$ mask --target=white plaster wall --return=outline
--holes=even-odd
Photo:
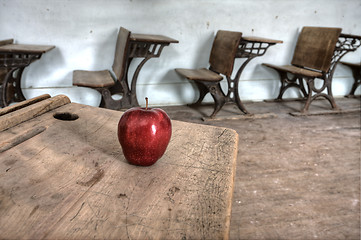
[[[172,44],[164,49],[160,58],[148,61],[140,72],[137,90],[139,103],[144,106],[144,97],[149,97],[152,105],[173,105],[190,103],[197,99],[198,93],[195,87],[188,81],[178,76],[173,69],[178,67],[189,68],[208,67],[209,54],[215,33],[218,29],[241,31],[244,35],[264,37],[283,40],[283,44],[272,46],[264,56],[254,59],[246,68],[241,76],[240,91],[242,100],[254,100],[271,99],[277,96],[279,84],[277,72],[260,65],[264,62],[279,64],[290,64],[298,33],[303,26],[341,27],[344,33],[361,35],[361,0],[205,0],[55,0],[0,0],[0,39],[12,38],[18,43],[57,45],[55,49],[43,55],[41,59],[24,70],[22,85],[25,95],[29,98],[44,93],[68,95],[72,101],[97,106],[101,96],[94,90],[72,86],[72,70],[77,69],[92,70],[111,69],[117,32],[121,25],[136,33],[162,34],[179,40],[179,44]],[[346,94],[349,90],[353,81],[351,71],[347,68],[341,65],[336,68],[333,85],[334,95],[339,96]],[[361,61],[361,49],[345,56],[343,60],[357,62]],[[296,97],[296,92],[288,91],[286,97]],[[236,60],[236,68],[243,61]],[[212,101],[209,96],[206,101]]]

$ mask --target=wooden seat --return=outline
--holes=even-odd
[[[269,67],[273,68],[279,71],[281,71],[288,72],[292,74],[305,76],[308,77],[315,78],[322,77],[322,72],[316,71],[298,67],[291,65],[285,65],[281,66],[270,64],[263,64]]]
[[[274,69],[279,73],[281,84],[280,91],[277,100],[281,100],[285,91],[291,87],[296,87],[300,89],[303,94],[307,99],[306,103],[301,112],[307,112],[310,104],[313,100],[321,96],[327,99],[330,103],[333,109],[338,109],[333,97],[331,87],[331,83],[335,65],[333,57],[339,37],[341,32],[341,28],[308,27],[304,27],[301,32],[298,39],[291,64],[281,66],[265,63],[263,65]],[[318,89],[314,83],[315,78],[323,80],[323,85]],[[307,90],[304,86],[304,80],[307,85]],[[327,88],[327,94],[322,92]],[[291,78],[288,74],[289,73],[293,75]]]
[[[199,90],[200,94],[199,98],[195,104],[200,104],[207,93],[211,94],[215,102],[214,110],[210,117],[213,118],[223,106],[226,102],[226,97],[221,88],[220,83],[223,78],[220,74],[228,77],[232,74],[235,57],[242,35],[240,32],[235,32],[219,30],[215,37],[210,55],[209,62],[210,64],[209,69],[204,68],[200,69],[188,69],[178,68],[174,70],[184,77],[195,82]]]
[[[353,76],[354,80],[354,82],[350,91],[348,95],[345,96],[349,97],[355,97],[355,92],[357,88],[357,87],[361,85],[361,63],[357,63],[343,62],[339,62],[342,63],[344,65],[349,67],[352,71]]]
[[[99,91],[102,95],[102,99],[99,107],[103,107],[116,110],[120,109],[122,99],[118,100],[114,100],[111,95],[116,91],[125,94],[124,89],[128,89],[123,85],[128,83],[124,82],[124,78],[127,61],[127,52],[129,41],[130,35],[130,31],[122,27],[121,27],[119,31],[117,39],[116,46],[112,68],[114,76],[110,70],[94,71],[75,70],[73,73],[73,85],[84,87],[94,88]]]
[[[222,76],[208,69],[204,68],[200,69],[176,69],[176,71],[180,74],[184,76],[187,76],[188,79],[196,81],[211,81],[209,82],[216,81],[220,81],[224,78]]]
[[[113,86],[115,82],[109,70],[97,71],[91,71],[75,70],[73,73],[73,80],[74,85],[87,87],[96,88],[105,88]]]

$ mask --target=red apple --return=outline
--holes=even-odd
[[[149,166],[153,164],[162,157],[167,147],[171,137],[172,130],[170,118],[163,109],[155,108],[148,108],[148,100],[146,97],[146,108],[135,107],[128,110],[121,117],[118,124],[118,139],[122,148],[125,157],[129,163],[142,166]]]

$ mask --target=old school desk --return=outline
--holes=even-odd
[[[263,56],[266,52],[269,47],[274,45],[278,43],[283,43],[283,41],[264,38],[260,37],[252,36],[242,36],[235,58],[244,58],[244,61],[237,71],[235,76],[232,80],[231,77],[227,77],[228,90],[227,95],[227,102],[235,102],[238,107],[243,113],[248,114],[249,113],[243,104],[239,95],[239,81],[242,73],[244,69],[249,62],[256,57]]]
[[[2,73],[5,73],[5,79],[0,79],[0,107],[4,107],[9,105],[10,103],[23,101],[25,98],[22,92],[21,87],[21,78],[24,68],[41,57],[43,53],[47,52],[56,47],[55,46],[47,45],[13,44],[13,39],[6,40],[0,41],[0,78],[2,77]]]
[[[178,43],[178,40],[173,39],[165,36],[159,35],[141,34],[131,33],[129,41],[130,41],[129,48],[128,58],[126,67],[124,80],[122,79],[125,83],[125,87],[117,81],[115,86],[109,90],[114,94],[121,92],[123,92],[120,109],[131,108],[139,105],[136,94],[136,86],[138,78],[139,73],[142,68],[147,61],[152,58],[159,58],[164,47],[172,43]],[[137,66],[133,75],[131,79],[130,87],[128,81],[128,75],[129,67],[131,63],[134,58],[142,58],[142,60]]]
[[[43,95],[35,99],[30,99],[0,110],[0,238],[13,239],[156,239],[228,239],[238,136],[236,132],[229,129],[172,121],[173,129],[171,141],[165,154],[155,165],[148,167],[139,167],[128,164],[124,158],[116,134],[117,124],[122,113],[118,111],[87,106],[70,102],[66,96],[59,95],[52,98],[48,95]]]

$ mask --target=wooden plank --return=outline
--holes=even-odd
[[[230,129],[173,121],[172,138],[165,155],[154,165],[149,167],[141,167],[128,164],[124,158],[116,134],[117,124],[122,113],[115,111],[70,103],[0,133],[2,138],[8,138],[26,129],[42,126],[46,127],[45,131],[3,153],[0,153],[0,199],[2,204],[0,210],[0,237],[10,239],[28,238],[67,239],[201,239],[228,239],[238,137],[236,132]],[[53,118],[54,113],[68,112],[80,116],[76,121],[63,121]]]
[[[51,97],[49,94],[44,94],[39,96],[23,101],[13,105],[8,106],[4,108],[0,109],[0,116],[4,115],[6,114],[17,110],[41,101]]]
[[[267,43],[274,44],[279,43],[283,43],[283,41],[281,40],[277,40],[260,37],[252,36],[242,36],[242,39],[250,42],[256,42]]]
[[[8,45],[4,45],[0,46],[0,51],[12,53],[44,53],[49,51],[56,47],[52,45],[40,45],[22,44],[6,44]]]
[[[13,39],[7,39],[5,40],[1,40],[0,42],[0,46],[7,45],[8,44],[12,44],[13,43]]]
[[[80,86],[95,88],[100,88],[109,87],[115,84],[114,80],[111,75],[111,73],[107,70],[97,71],[93,71],[75,70],[73,73],[73,85]]]
[[[70,99],[67,96],[63,95],[59,95],[52,98],[44,99],[46,100],[41,101],[24,108],[22,108],[16,111],[10,112],[0,117],[0,131],[2,131],[28,120],[54,109],[65,104],[70,103]],[[23,103],[18,103],[21,104]]]
[[[361,66],[361,63],[356,63],[346,62],[340,61],[341,64],[351,67],[359,68],[360,70]]]
[[[361,39],[361,35],[356,35],[350,34],[342,33],[341,32],[340,37],[347,38],[352,38]]]
[[[42,126],[41,127],[37,127],[29,130],[12,138],[8,139],[3,142],[0,142],[0,153],[10,149],[15,146],[39,134],[44,131],[45,131],[46,128]]]
[[[136,34],[131,33],[130,37],[130,41],[143,42],[160,43],[178,43],[179,41],[168,37],[166,36],[160,35],[142,34]]]
[[[175,71],[186,78],[191,80],[210,81],[220,81],[224,78],[222,76],[210,70],[205,68],[199,69],[190,69],[176,68]]]
[[[291,64],[297,66],[318,70],[323,72],[327,72],[330,68],[332,57],[334,53],[335,47],[342,29],[340,28],[309,27],[303,27],[303,28],[298,38]]]
[[[296,75],[306,76],[311,78],[322,77],[322,73],[318,71],[315,71],[303,68],[298,67],[291,65],[280,65],[282,66],[265,63],[261,64],[280,71],[289,72]]]

